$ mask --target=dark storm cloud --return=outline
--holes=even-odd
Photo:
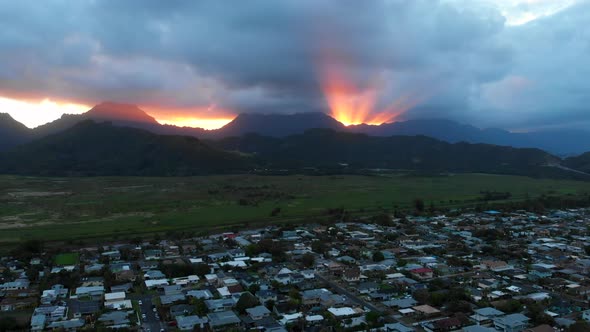
[[[539,115],[540,119],[552,117],[565,98],[572,115],[579,114],[579,102],[586,101],[581,75],[571,64],[588,50],[580,28],[587,20],[588,6],[570,14],[562,13],[518,27],[506,27],[503,16],[493,10],[479,11],[433,0],[335,1],[300,0],[286,1],[48,1],[41,3],[34,1],[7,2],[0,6],[0,93],[6,95],[23,93],[72,99],[92,103],[107,99],[179,107],[203,106],[212,103],[237,111],[287,112],[327,110],[320,85],[321,66],[332,66],[345,72],[361,87],[379,74],[385,82],[378,103],[385,105],[406,93],[421,94],[420,103],[404,117],[445,117],[503,126],[509,125],[511,120]],[[502,90],[513,88],[519,84],[521,102],[512,105],[510,100],[495,100],[515,96]],[[557,65],[549,66],[552,45],[561,47]],[[542,104],[524,93],[544,95]],[[511,106],[520,116],[511,116],[508,111]]]

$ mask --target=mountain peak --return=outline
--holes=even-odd
[[[325,128],[343,130],[344,126],[339,122],[328,115],[320,112],[303,112],[291,114],[281,114],[273,113],[269,114],[259,113],[242,113],[224,127],[220,129],[221,136],[237,136],[249,133],[257,133],[262,135],[279,137],[302,133],[311,128]]]
[[[132,104],[119,103],[107,101],[108,102],[103,102],[95,106],[86,113],[85,112],[85,117],[93,119],[116,121],[131,122],[146,123],[157,124],[157,121],[136,105]]]

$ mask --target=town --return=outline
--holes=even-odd
[[[521,210],[511,212],[466,210],[431,216],[391,216],[385,214],[370,218],[324,224],[283,225],[198,236],[180,233],[127,240],[112,240],[109,244],[54,247],[46,247],[34,241],[0,260],[0,330],[63,331],[95,330],[174,331],[380,331],[403,332],[417,331],[514,332],[589,331],[590,259],[589,209],[546,210],[543,214]]]

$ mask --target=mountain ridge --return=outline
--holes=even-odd
[[[560,130],[523,133],[514,133],[506,130],[493,128],[481,129],[473,125],[463,124],[447,119],[417,119],[374,125],[365,124],[346,126],[329,115],[321,112],[307,112],[288,114],[241,113],[230,122],[221,128],[212,130],[159,124],[156,119],[135,105],[105,102],[97,105],[85,113],[76,115],[64,114],[61,118],[28,131],[17,132],[11,136],[0,130],[0,140],[6,142],[0,146],[0,151],[9,149],[19,144],[65,130],[84,120],[93,120],[101,122],[111,122],[116,125],[137,128],[164,135],[183,135],[206,139],[219,139],[253,133],[275,137],[284,137],[303,133],[307,130],[316,128],[359,133],[376,136],[410,135],[408,136],[424,135],[452,143],[462,142],[491,144],[524,148],[528,147],[539,148],[554,154],[565,156],[577,155],[590,150],[590,132],[584,131]]]
[[[538,149],[522,149],[484,144],[450,143],[423,136],[401,136],[379,137],[359,133],[341,132],[330,129],[312,129],[300,134],[280,138],[250,134],[216,140],[201,140],[190,136],[160,135],[141,129],[117,126],[109,122],[95,122],[87,119],[66,130],[22,145],[8,152],[0,153],[0,173],[28,175],[63,176],[176,176],[259,172],[263,170],[286,170],[295,174],[310,169],[325,173],[358,172],[374,169],[384,169],[442,173],[447,172],[509,174],[539,177],[579,178],[588,179],[584,175],[550,166],[561,165],[562,159]]]

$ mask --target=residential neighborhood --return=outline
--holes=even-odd
[[[381,216],[327,224],[279,225],[199,236],[181,233],[96,244],[73,243],[57,248],[31,244],[22,251],[0,259],[0,330],[63,331],[105,330],[162,331],[375,331],[402,332],[418,331],[515,332],[590,331],[590,235],[589,231],[590,209],[551,210],[544,214],[521,211],[510,212],[469,210],[431,216]]]

